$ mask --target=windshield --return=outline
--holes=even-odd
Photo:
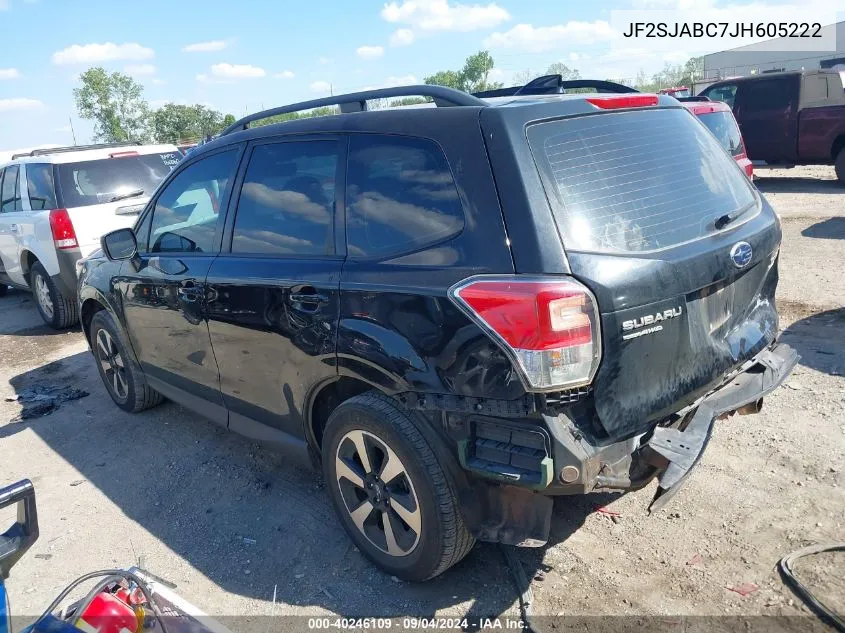
[[[715,220],[725,215],[752,208],[757,200],[745,177],[712,136],[684,109],[674,108],[600,114],[540,123],[529,127],[528,136],[538,166],[546,181],[556,220],[567,247],[573,250],[612,252],[654,251],[687,242],[716,231]]]
[[[176,151],[171,153],[127,156],[57,165],[58,178],[62,200],[62,206],[69,208],[81,207],[105,203],[110,201],[117,196],[135,194],[139,197],[149,197],[174,166],[179,162],[180,156]]]
[[[740,132],[734,118],[731,113],[723,111],[719,112],[704,113],[697,116],[716,138],[719,142],[731,155],[735,157],[745,153]]]

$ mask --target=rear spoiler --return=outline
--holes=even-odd
[[[677,101],[684,102],[709,102],[711,101],[708,97],[704,96],[693,96],[689,97],[675,97]]]
[[[562,76],[558,74],[541,76],[524,85],[472,93],[474,97],[482,98],[505,97],[509,96],[532,95],[565,94],[567,90],[586,90],[599,93],[637,93],[636,89],[615,82],[591,79],[563,80]]]

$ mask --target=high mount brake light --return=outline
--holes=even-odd
[[[50,211],[49,216],[49,222],[55,245],[60,250],[78,247],[78,243],[74,228],[70,217],[66,209],[55,209]]]
[[[540,278],[521,278],[517,276],[480,276],[467,279],[449,290],[451,300],[494,338],[517,364],[528,389],[538,391],[548,391],[589,385],[595,374],[601,357],[599,315],[595,300],[588,289],[574,279]]]
[[[604,109],[617,109],[653,106],[657,105],[659,100],[657,95],[649,94],[639,94],[637,95],[631,95],[604,97],[587,98],[586,101],[597,107]]]

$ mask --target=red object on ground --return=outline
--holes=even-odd
[[[702,559],[701,555],[697,552],[693,557],[686,562],[686,565],[692,566],[698,564]]]
[[[622,515],[618,512],[614,511],[602,506],[603,507],[596,507],[596,512],[609,516],[613,517],[614,516],[619,517]]]
[[[80,616],[75,626],[89,633],[137,633],[138,627],[138,619],[132,608],[117,597],[107,592],[101,592],[94,599],[86,610]]]
[[[726,587],[727,589],[740,595],[743,597],[746,597],[752,593],[756,592],[759,588],[756,584],[752,583],[742,583],[732,587]]]

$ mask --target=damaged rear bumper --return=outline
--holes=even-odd
[[[662,468],[658,477],[659,485],[657,493],[649,507],[650,512],[659,510],[674,496],[702,455],[709,441],[714,423],[718,418],[735,412],[749,406],[756,411],[762,398],[784,382],[799,360],[798,354],[789,346],[781,343],[764,350],[748,363],[746,368],[711,394],[705,397],[691,413],[684,417],[679,427],[656,427],[641,450],[643,459]]]

